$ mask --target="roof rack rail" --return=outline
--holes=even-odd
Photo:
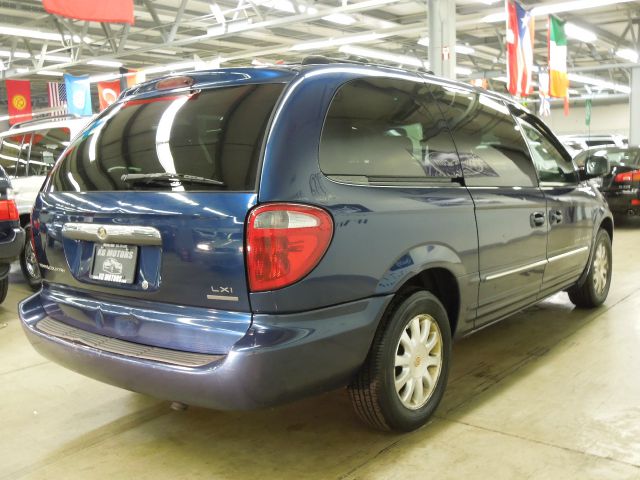
[[[392,66],[378,63],[370,61],[369,59],[364,57],[351,55],[346,58],[334,58],[321,55],[310,55],[302,59],[301,65],[318,65],[323,64],[346,63],[364,65],[380,66],[390,68],[397,68]],[[433,71],[421,68],[410,69],[402,67],[404,70],[413,71],[434,75]]]
[[[60,115],[55,115],[29,120],[22,122],[17,123],[11,126],[9,129],[10,130],[26,126],[35,125],[41,123],[45,123],[53,120],[62,119],[78,119],[83,117],[76,114],[58,114]]]

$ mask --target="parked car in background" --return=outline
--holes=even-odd
[[[62,151],[68,146],[71,139],[88,123],[89,119],[70,116],[53,117],[28,121],[15,125],[7,131],[0,133],[0,164],[11,179],[16,203],[20,217],[20,223],[26,233],[26,242],[20,258],[21,267],[26,280],[30,287],[35,290],[40,287],[40,271],[33,253],[30,240],[31,235],[29,221],[35,198],[52,166]]]
[[[444,394],[451,362],[451,339],[465,336],[564,289],[576,306],[597,307],[607,298],[611,277],[613,221],[600,192],[581,178],[565,149],[542,121],[503,96],[422,73],[357,63],[327,63],[213,70],[155,79],[126,92],[66,148],[36,199],[32,221],[36,254],[43,271],[43,288],[18,306],[25,333],[36,349],[57,363],[108,383],[174,401],[220,409],[248,409],[268,406],[347,385],[356,413],[377,429],[412,430],[426,423]]]
[[[574,159],[579,168],[584,168],[588,160],[593,159],[605,162],[606,166],[606,174],[595,180],[607,201],[612,212],[616,215],[640,215],[640,147],[623,148],[608,146],[592,147],[582,152]]]
[[[628,141],[624,136],[618,135],[563,135],[558,137],[563,144],[574,158],[578,153],[591,147],[600,146],[616,146],[622,148],[627,146]]]
[[[18,258],[25,242],[25,235],[23,230],[20,225],[18,210],[14,198],[10,180],[0,165],[0,304],[4,301],[8,292],[10,264]]]

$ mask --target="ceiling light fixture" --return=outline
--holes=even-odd
[[[616,83],[597,78],[584,76],[579,74],[569,73],[568,77],[571,82],[575,82],[593,86],[603,89],[613,90],[622,93],[628,94],[631,92],[631,88],[628,86]]]
[[[324,20],[333,23],[347,26],[352,25],[358,21],[352,16],[347,14],[341,13],[335,13],[321,18]]]
[[[377,40],[384,37],[382,35],[374,32],[372,33],[341,37],[324,40],[306,42],[294,45],[289,50],[298,51],[322,49],[338,46],[356,43],[362,43]]]
[[[565,25],[565,32],[567,37],[581,41],[585,43],[594,43],[597,39],[597,35],[589,30],[585,29],[574,24],[568,21]]]
[[[58,33],[48,32],[37,30],[23,28],[19,28],[7,26],[0,26],[0,35],[4,35],[11,36],[31,38],[36,39],[62,42],[62,36]],[[80,42],[80,36],[65,34],[64,39],[72,39],[76,42]],[[83,37],[83,41],[86,43],[91,43],[92,39],[88,37]]]
[[[102,60],[96,59],[98,60],[91,60],[86,63],[89,65],[100,66],[116,68],[120,67],[124,64],[122,62],[111,60]]]
[[[617,57],[624,59],[633,63],[638,63],[639,57],[639,53],[636,51],[628,48],[624,48],[622,49],[618,49],[615,53]]]
[[[635,0],[574,0],[550,4],[546,4],[535,7],[530,11],[533,17],[544,16],[551,14],[576,11],[613,5],[631,2]],[[480,21],[486,23],[494,23],[506,21],[506,13],[503,11],[484,16]]]
[[[49,76],[53,76],[60,77],[64,75],[64,72],[60,71],[48,70],[40,70],[35,72],[38,75]]]

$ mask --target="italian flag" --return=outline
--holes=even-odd
[[[551,97],[562,98],[567,98],[569,83],[567,72],[567,39],[564,27],[565,23],[551,15],[549,18],[549,67],[550,81],[549,92]]]

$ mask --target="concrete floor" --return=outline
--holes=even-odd
[[[563,293],[454,345],[454,362],[447,393],[434,419],[421,430],[403,436],[369,431],[356,420],[344,390],[265,411],[231,413],[192,408],[184,412],[170,411],[168,403],[108,386],[66,370],[41,358],[33,351],[21,332],[14,304],[29,293],[18,272],[13,273],[9,297],[0,308],[0,479],[253,479],[422,479],[427,478],[556,479],[640,479],[640,248],[640,222],[625,222],[617,227],[614,242],[614,278],[607,305],[594,311],[576,311]]]

